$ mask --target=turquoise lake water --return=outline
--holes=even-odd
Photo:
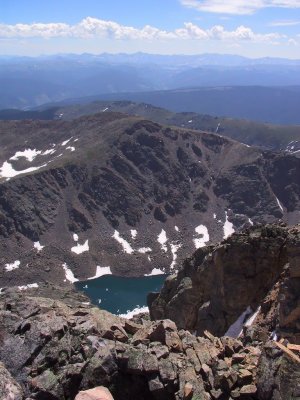
[[[106,275],[99,278],[76,283],[77,289],[81,290],[90,298],[92,303],[114,314],[124,314],[134,309],[138,306],[142,307],[148,305],[146,300],[148,292],[156,292],[160,290],[167,275],[159,275],[135,278],[127,278],[110,275]]]

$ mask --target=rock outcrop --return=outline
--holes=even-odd
[[[0,362],[0,398],[4,400],[22,400],[24,396],[24,394],[20,386],[5,367],[3,363]]]
[[[290,338],[294,343],[299,343],[299,270],[300,227],[288,228],[283,225],[254,226],[239,234],[234,234],[220,244],[197,250],[192,257],[186,260],[178,274],[167,278],[160,294],[149,296],[150,310],[152,319],[168,318],[176,322],[178,327],[202,334],[206,329],[217,335],[224,335],[233,324],[255,312],[263,314],[262,323],[266,324],[266,315],[269,315],[269,326],[265,326],[266,330],[272,329],[282,336]]]
[[[174,322],[166,320],[138,324],[112,315],[102,310],[83,304],[84,297],[72,291],[66,291],[50,286],[46,286],[38,289],[32,289],[19,293],[9,290],[0,297],[1,340],[0,357],[8,371],[1,366],[1,379],[0,387],[3,393],[13,400],[26,398],[60,400],[73,400],[80,390],[85,390],[101,385],[108,387],[116,400],[135,399],[215,399],[244,398],[255,399],[257,389],[256,382],[257,366],[261,350],[253,345],[244,346],[241,341],[229,337],[219,338],[207,333],[205,337],[197,337],[184,330],[178,330]],[[52,292],[52,299],[43,297]]]
[[[101,386],[108,387],[115,400],[139,399],[144,400],[288,400],[295,400],[299,397],[300,359],[295,353],[291,355],[284,342],[276,342],[282,324],[280,310],[283,306],[284,315],[298,315],[291,309],[297,309],[299,303],[291,303],[291,297],[280,295],[281,291],[291,287],[286,283],[296,278],[289,273],[290,266],[286,265],[279,278],[263,301],[254,323],[245,327],[240,339],[227,336],[217,337],[205,330],[202,337],[180,328],[170,319],[161,319],[151,322],[140,317],[134,320],[127,320],[90,305],[85,296],[73,290],[54,286],[50,284],[17,292],[11,287],[0,294],[0,397],[6,400],[73,400],[96,392],[88,390]],[[296,244],[299,230],[295,228],[293,232],[283,227],[277,227],[277,237],[294,238]],[[295,329],[299,329],[295,318],[289,317],[289,337],[293,339],[298,337]],[[271,234],[262,237],[257,228],[251,231],[254,237],[259,238],[263,244]],[[276,255],[275,249],[271,245],[268,250]],[[268,227],[265,232],[275,232],[274,228]],[[289,308],[284,304],[289,299]],[[272,332],[275,323],[276,332]]]
[[[267,342],[263,349],[257,373],[258,398],[261,400],[278,399],[295,400],[300,397],[300,362],[295,361],[290,357],[282,354],[282,351],[272,342]]]

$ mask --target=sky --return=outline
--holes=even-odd
[[[270,57],[300,58],[300,0],[141,0],[0,0],[0,55],[12,55],[33,56],[63,53],[125,53],[144,52],[160,54],[193,54],[210,53],[237,54],[253,58]]]

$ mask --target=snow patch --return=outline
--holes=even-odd
[[[68,139],[64,141],[63,141],[61,145],[63,146],[67,146],[66,145],[72,138],[72,137]]]
[[[173,257],[172,264],[171,262],[170,268],[173,269],[175,267],[177,258],[177,253],[178,249],[182,246],[181,244],[177,244],[171,243],[170,246],[171,246],[171,250]]]
[[[100,277],[106,275],[111,275],[112,273],[110,267],[105,267],[97,266],[96,268],[96,272],[94,276],[89,278],[88,279],[88,280],[92,280]]]
[[[209,240],[209,235],[207,227],[204,225],[200,225],[196,227],[195,230],[198,235],[202,235],[202,237],[193,239],[194,244],[196,248],[197,249],[205,246],[206,244]]]
[[[47,164],[47,163],[37,167],[31,167],[24,170],[16,171],[9,162],[5,161],[0,169],[0,177],[5,178],[11,178],[16,176],[19,175],[35,171],[48,165]]]
[[[225,215],[226,219],[223,227],[223,231],[224,233],[223,238],[225,239],[232,235],[235,231],[231,222],[229,222],[228,217],[227,211],[226,210]]]
[[[179,231],[179,230],[178,226],[175,226],[175,229],[178,233]]]
[[[71,248],[71,251],[77,254],[80,254],[86,251],[89,251],[89,247],[88,240],[86,240],[84,244],[80,245],[78,242],[77,245]]]
[[[75,152],[75,147],[71,146],[69,146],[65,148],[68,149],[73,152],[74,150]]]
[[[22,285],[24,286],[18,286],[18,289],[21,290],[25,290],[33,288],[37,288],[40,286],[36,283],[31,283],[33,284]]]
[[[249,305],[247,308],[238,318],[228,329],[224,335],[225,336],[229,336],[235,338],[239,337],[242,332],[243,326],[248,317],[252,312],[252,311]]]
[[[130,311],[129,309],[126,314],[119,314],[119,317],[126,318],[126,319],[130,319],[135,315],[139,314],[140,313],[148,313],[149,311],[148,307],[146,306],[140,306],[138,305],[137,307]]]
[[[248,221],[252,227],[254,225],[253,221],[249,218],[248,217]]]
[[[143,247],[141,249],[140,247],[137,251],[140,253],[143,253],[144,254],[152,251],[153,250],[149,247]]]
[[[214,212],[213,217],[215,220],[216,218],[216,214]]]
[[[261,306],[259,306],[255,312],[248,318],[244,325],[244,326],[249,327],[252,325],[258,314],[260,312]]]
[[[78,234],[74,233],[73,235],[73,239],[76,243],[79,239]]]
[[[40,251],[46,246],[42,246],[39,241],[35,242],[34,243],[34,248],[38,250],[36,251]]]
[[[278,337],[275,331],[274,330],[271,334],[270,339],[276,341],[278,341]]]
[[[137,230],[133,230],[133,229],[129,232],[131,232],[131,236],[134,240],[136,238],[137,234]]]
[[[62,265],[65,272],[65,276],[66,280],[67,280],[72,283],[76,282],[77,281],[78,281],[77,277],[76,279],[73,273],[70,268],[69,269],[66,263],[63,263]]]
[[[257,316],[260,311],[261,307],[259,306],[257,310],[253,313],[253,312],[250,306],[247,307],[247,308],[239,317],[228,329],[224,336],[228,336],[236,338],[240,336],[243,332],[243,327],[250,327],[253,323]]]
[[[158,236],[157,240],[161,245],[162,250],[165,252],[167,252],[167,248],[166,243],[168,241],[165,230],[162,229],[161,233]]]
[[[116,230],[115,230],[113,235],[112,236],[116,241],[122,245],[124,252],[126,252],[128,254],[132,254],[134,251],[130,244],[125,239],[121,238],[119,232]]]
[[[5,264],[5,267],[6,271],[11,271],[16,269],[19,268],[20,264],[20,261],[18,260],[14,261],[13,263],[9,263]]]
[[[41,153],[41,155],[50,155],[55,153],[57,151],[54,149],[49,149]]]
[[[39,155],[47,155],[52,154],[57,150],[51,149],[49,149],[43,152],[44,151],[33,149],[29,149],[29,148],[22,151],[17,151],[14,156],[10,157],[10,161],[11,160],[15,161],[22,157],[27,159],[27,161],[31,162]]]
[[[23,151],[17,151],[14,156],[10,157],[10,160],[18,160],[18,159],[23,157],[27,159],[27,161],[32,162],[37,155],[41,154],[41,151],[34,149],[26,149]]]
[[[282,212],[283,212],[283,208],[278,198],[276,196],[276,198],[278,205]]]
[[[158,268],[154,268],[151,272],[150,274],[146,274],[143,276],[148,276],[161,275],[165,274],[162,270]]]

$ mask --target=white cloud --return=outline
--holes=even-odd
[[[233,31],[229,31],[225,30],[224,26],[220,25],[216,25],[209,29],[204,30],[195,25],[191,23],[184,23],[185,27],[181,29],[176,31],[177,36],[182,38],[189,39],[208,39],[215,40],[238,41],[243,41],[266,42],[273,42],[283,37],[284,36],[277,33],[261,34],[253,32],[251,28],[242,25],[238,27]]]
[[[292,38],[288,40],[288,45],[291,46],[298,46],[299,45],[299,41],[298,43],[294,38],[293,40]]]
[[[49,23],[45,24],[41,23],[27,24],[18,24],[12,25],[0,24],[0,38],[25,37],[40,37],[44,38],[63,37],[89,38],[100,37],[119,39],[159,39],[175,38],[176,36],[173,32],[169,32],[147,25],[140,29],[119,24],[113,21],[102,20],[90,17],[86,17],[76,25],[70,25],[63,23]]]
[[[284,20],[282,21],[274,21],[269,24],[269,26],[275,27],[279,27],[292,26],[300,25],[300,20]]]
[[[184,23],[184,26],[173,31],[166,31],[147,25],[140,29],[128,26],[122,25],[112,21],[101,20],[96,18],[88,17],[74,25],[70,25],[62,23],[56,23],[40,24],[42,23],[8,25],[0,24],[0,38],[21,38],[38,37],[47,39],[57,37],[74,37],[83,39],[96,38],[101,38],[129,40],[146,40],[150,41],[165,40],[176,40],[180,39],[185,40],[215,40],[236,41],[271,42],[285,37],[277,33],[262,34],[253,32],[251,28],[241,25],[232,31],[228,31],[221,25],[216,25],[209,29],[204,29],[194,23],[188,22]],[[200,3],[193,0],[182,0],[182,2],[192,4]],[[213,0],[210,4],[222,4],[218,0]],[[242,1],[235,1],[236,5],[242,3]],[[225,8],[229,6],[226,2]],[[255,4],[259,0],[254,0]]]
[[[281,8],[300,8],[300,1],[298,0],[234,0],[226,0],[228,1],[220,0],[180,0],[181,4],[186,7],[193,8],[199,11],[215,13],[244,15],[247,14],[252,14],[261,9],[266,8],[274,7]]]
[[[66,24],[62,23],[49,23],[45,24],[41,23],[36,23],[32,24],[18,24],[12,25],[0,24],[0,37],[5,38],[20,37],[24,38],[29,37],[41,37],[45,38],[58,37],[65,37],[69,36],[70,26]]]

